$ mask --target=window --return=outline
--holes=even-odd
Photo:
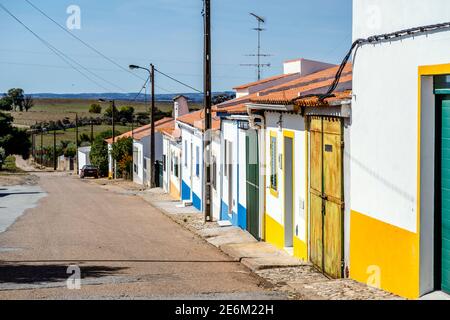
[[[186,168],[188,165],[188,144],[186,139],[184,142],[184,164]]]
[[[217,165],[216,156],[212,156],[212,179],[211,177],[212,186],[216,191],[217,189]]]
[[[227,140],[224,140],[224,153],[223,164],[224,176],[226,177],[228,176],[227,159],[227,152],[228,154],[227,147],[228,147],[227,144],[228,143]]]
[[[196,176],[199,177],[200,175],[200,149],[198,145],[196,148]]]
[[[277,138],[276,133],[271,133],[270,136],[270,187],[271,191],[275,192],[276,194],[278,186],[277,184],[278,182],[277,175]]]
[[[179,178],[179,160],[178,156],[175,156],[174,159],[174,176],[178,178]]]
[[[166,172],[167,171],[166,168],[166,155],[163,155],[163,171]]]

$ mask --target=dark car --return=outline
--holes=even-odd
[[[99,177],[99,171],[98,167],[91,165],[85,165],[80,171],[80,178],[82,179],[86,177],[93,177],[96,179],[100,178]]]

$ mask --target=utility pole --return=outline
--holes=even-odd
[[[75,121],[76,127],[76,151],[77,149],[76,158],[76,171],[78,175],[79,169],[78,153],[79,139],[78,121],[78,115],[76,112],[75,116],[76,115]]]
[[[112,147],[114,146],[115,142],[115,104],[115,100],[113,100],[111,101],[112,111]],[[112,173],[113,177],[111,178],[115,179],[116,178],[115,161],[112,157],[111,159],[112,163]]]
[[[93,126],[93,122],[91,119],[90,123],[91,129],[90,127],[91,131],[90,136],[90,140],[91,144],[93,143],[94,139],[94,135],[93,131],[94,133]]]
[[[43,166],[43,130],[41,127],[40,143],[40,165]]]
[[[207,222],[212,221],[211,200],[211,142],[212,136],[211,132],[212,126],[212,117],[211,110],[212,105],[211,88],[212,88],[211,81],[211,4],[210,0],[204,0],[204,98],[205,120],[205,128],[203,145],[204,171],[205,182],[204,189],[204,221]]]
[[[155,68],[153,64],[151,64],[150,69],[136,65],[129,65],[130,70],[139,69],[145,70],[149,73],[149,77],[151,84],[151,95],[150,126],[151,126],[150,131],[150,171],[151,175],[150,180],[150,187],[155,189],[156,185],[156,181],[155,172],[156,174],[155,165]]]
[[[151,175],[151,179],[150,188],[156,188],[156,179],[155,175],[156,173],[155,166],[156,168],[155,159],[155,68],[153,64],[150,65],[151,69],[151,124],[150,147],[150,161]]]
[[[53,133],[53,159],[54,171],[58,170],[57,169],[57,163],[56,146],[56,130],[54,130]]]

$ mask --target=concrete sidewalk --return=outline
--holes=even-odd
[[[111,191],[131,192],[140,197],[175,221],[212,245],[218,248],[236,261],[240,262],[262,278],[266,280],[278,290],[283,292],[295,299],[342,300],[384,300],[399,299],[398,297],[378,289],[347,279],[331,279],[320,272],[308,262],[303,262],[291,256],[287,252],[278,249],[266,242],[260,242],[247,232],[235,226],[220,227],[216,222],[204,223],[202,213],[192,207],[180,207],[180,202],[173,199],[161,189],[125,191],[119,185],[115,184]]]

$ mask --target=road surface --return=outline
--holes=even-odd
[[[267,289],[265,282],[240,264],[232,261],[224,254],[180,226],[138,197],[110,192],[94,184],[61,174],[40,173],[39,190],[47,195],[38,202],[36,207],[28,210],[4,232],[0,233],[0,299],[178,299],[281,299],[286,297]],[[75,277],[78,266],[81,272],[81,288],[77,289],[77,281],[69,280],[70,290],[67,285],[69,265],[75,265]],[[9,206],[15,199],[9,198]],[[0,203],[5,200],[7,196],[0,199]]]

